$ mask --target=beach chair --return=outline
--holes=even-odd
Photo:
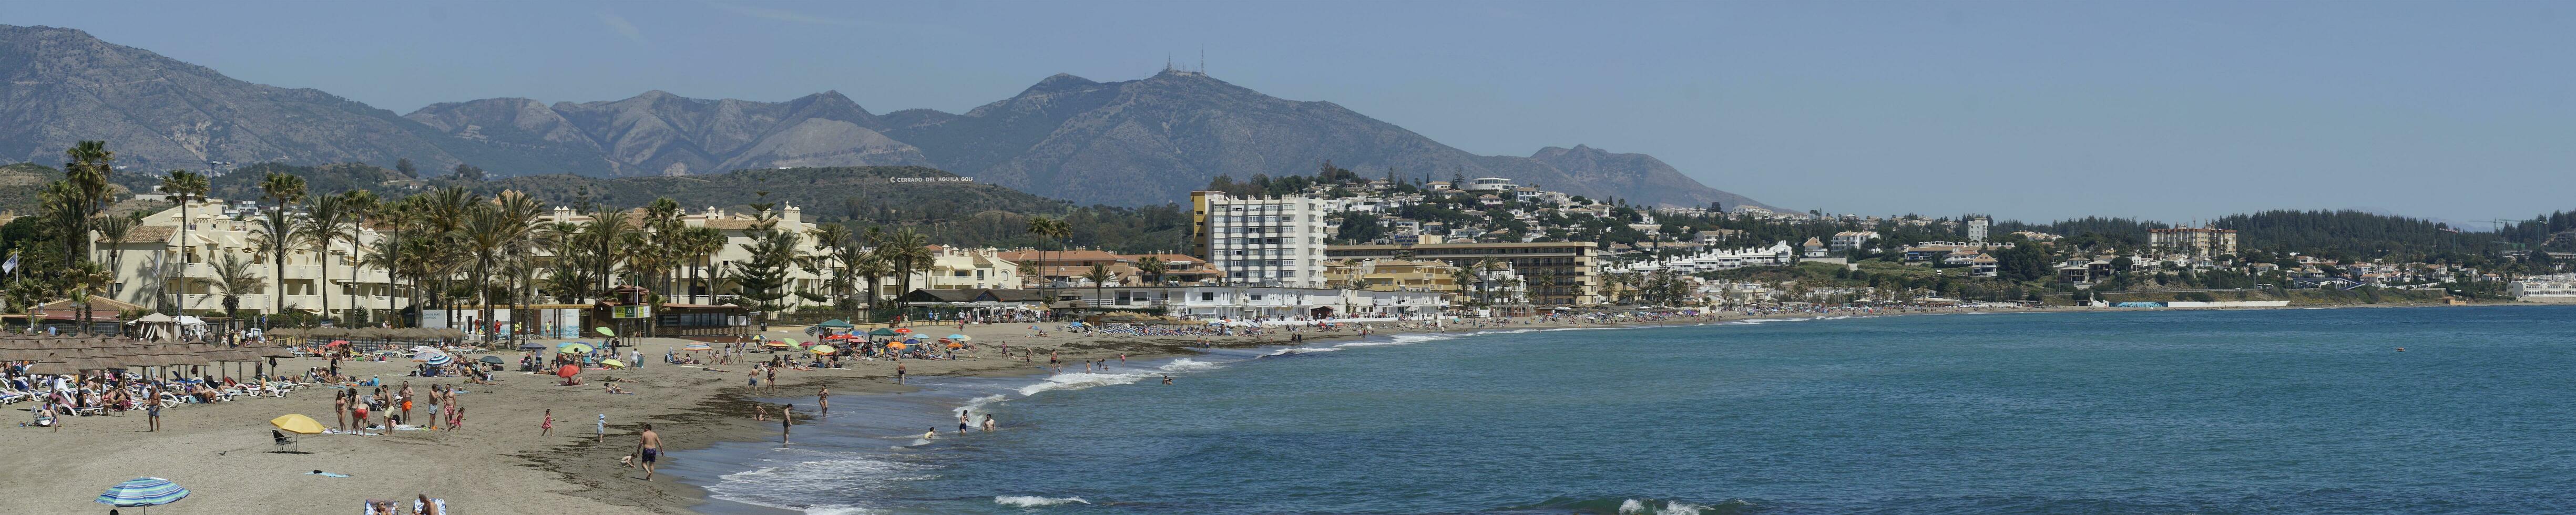
[[[297,444],[297,439],[286,436],[282,431],[272,429],[273,443],[277,448],[277,452],[286,452],[288,448]]]

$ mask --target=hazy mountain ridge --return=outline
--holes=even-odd
[[[1706,187],[1648,156],[1550,147],[1531,157],[1475,155],[1329,102],[1283,100],[1194,72],[1168,71],[1144,79],[1104,83],[1064,74],[1047,77],[1015,96],[957,114],[917,108],[877,116],[839,93],[829,91],[783,102],[690,99],[657,90],[616,101],[544,103],[526,98],[497,98],[435,104],[402,116],[312,89],[289,89],[250,83],[140,49],[109,44],[73,29],[0,26],[0,139],[0,156],[43,163],[59,162],[61,150],[82,139],[108,140],[123,164],[148,169],[203,168],[204,161],[389,164],[409,157],[430,174],[466,162],[500,175],[651,176],[701,174],[766,167],[930,166],[1025,191],[1087,203],[1146,205],[1176,201],[1220,174],[1233,176],[1310,174],[1326,159],[1366,175],[1446,180],[1456,175],[1508,177],[1548,189],[1662,205],[1749,204],[1748,198]]]

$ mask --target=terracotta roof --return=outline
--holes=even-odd
[[[177,226],[136,226],[131,229],[122,241],[111,241],[104,236],[98,237],[98,242],[107,243],[162,242],[168,242],[177,232]]]

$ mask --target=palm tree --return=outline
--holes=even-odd
[[[254,275],[253,265],[244,261],[232,253],[225,253],[222,258],[212,263],[213,276],[205,280],[211,288],[219,290],[223,296],[221,302],[228,319],[238,321],[239,297],[244,293],[258,290],[261,286],[260,281]]]
[[[371,257],[374,265],[387,270],[388,290],[396,288],[395,281],[403,272],[407,271],[404,251],[416,235],[409,230],[418,222],[422,197],[413,196],[382,204],[373,210],[380,222],[393,229],[392,238],[379,240],[377,255]],[[416,277],[410,288],[404,290],[406,307],[418,308],[419,284]],[[390,321],[401,321],[400,308],[394,306],[388,294],[387,305]]]
[[[286,217],[287,207],[302,201],[307,195],[306,182],[302,177],[282,172],[270,172],[263,179],[260,185],[264,198],[273,201],[276,205],[270,209],[264,225],[270,235],[265,246],[273,250],[271,259],[276,276],[272,278],[278,286],[277,291],[272,294],[274,314],[283,314],[283,299],[284,295],[282,265],[286,250],[294,244],[295,225]]]
[[[535,229],[535,217],[543,206],[528,196],[514,192],[505,192],[489,204],[478,203],[469,212],[461,237],[475,257],[473,276],[481,320],[488,323],[494,319],[489,281],[493,268],[505,259],[514,259],[528,250],[528,237]]]
[[[353,258],[357,258],[361,255],[362,234],[367,225],[367,219],[381,208],[381,200],[375,193],[365,190],[352,190],[340,194],[339,208],[348,222],[349,231],[344,238],[350,245],[351,250],[348,254]],[[355,326],[364,319],[354,315],[365,312],[358,302],[359,288],[351,288],[348,292],[348,305],[353,314],[348,325]],[[352,282],[357,283],[358,268],[353,267]],[[336,238],[342,237],[336,234],[329,237]]]
[[[139,217],[144,216],[142,212],[135,212],[130,215],[101,215],[95,224],[101,240],[110,244],[107,254],[109,265],[106,269],[112,274],[121,274],[121,261],[122,253],[113,245],[124,243],[131,234],[133,229],[140,225]]]
[[[912,273],[928,269],[935,256],[927,247],[927,237],[907,227],[886,235],[885,240],[876,251],[884,254],[888,261],[896,265],[894,271],[901,284],[900,290],[907,293],[912,291]]]
[[[895,272],[893,263],[880,251],[872,250],[859,253],[858,260],[851,265],[851,274],[864,280],[867,290],[866,297],[870,306],[879,304],[880,296],[879,291],[880,279],[893,275]]]
[[[1071,229],[1070,223],[1061,218],[1039,216],[1029,219],[1027,232],[1044,238],[1055,244],[1053,251],[1058,252],[1056,257],[1060,257],[1063,240],[1070,237]],[[1046,281],[1042,273],[1042,266],[1040,280]],[[1051,280],[1047,283],[1051,288]]]
[[[301,229],[305,234],[299,238],[304,243],[312,245],[321,266],[320,288],[316,291],[321,301],[321,309],[326,317],[332,316],[328,290],[332,266],[334,261],[332,244],[339,240],[339,227],[348,222],[351,216],[346,206],[344,197],[327,195],[315,199],[309,208]]]
[[[64,165],[65,180],[61,182],[65,186],[60,192],[71,216],[62,219],[68,226],[65,252],[67,264],[83,261],[91,227],[90,216],[102,211],[110,200],[112,167],[109,163],[114,160],[114,153],[106,149],[104,141],[80,141],[65,151],[68,160]]]
[[[190,207],[196,201],[204,199],[210,190],[210,183],[204,175],[185,170],[171,170],[161,183],[161,190],[180,206],[182,216],[178,254],[178,276],[185,276],[184,268],[189,254],[187,250],[191,243],[190,235],[195,221],[190,214]],[[185,288],[182,284],[180,296],[171,300],[178,305],[173,311],[185,309]],[[165,291],[169,284],[178,280],[174,277],[165,278],[162,286]]]
[[[817,259],[830,261],[820,267],[832,273],[825,283],[830,286],[836,307],[846,303],[850,284],[847,271],[854,256],[849,242],[854,236],[853,232],[843,224],[822,224],[808,232],[823,252]]]
[[[1147,277],[1148,284],[1162,285],[1162,275],[1168,272],[1168,264],[1160,258],[1155,256],[1147,256],[1138,260],[1137,269]]]
[[[1101,301],[1101,290],[1105,283],[1114,276],[1107,268],[1105,264],[1095,262],[1083,276],[1087,280],[1091,282],[1095,292],[1089,304],[1097,307]]]
[[[1537,295],[1553,295],[1558,279],[1557,273],[1548,269],[1537,269],[1531,275],[1533,284],[1537,285],[1537,291],[1525,296],[1532,297],[1533,303]]]
[[[94,322],[92,318],[94,309],[91,298],[97,288],[114,282],[114,274],[94,261],[85,261],[71,264],[63,273],[63,278],[70,287],[67,292],[67,298],[75,303],[77,315],[80,321],[78,328],[79,334],[88,335]]]
[[[420,197],[418,218],[426,233],[423,238],[441,243],[451,243],[460,238],[459,234],[476,205],[480,203],[480,197],[458,186],[435,190]],[[437,302],[446,313],[447,326],[456,327],[452,288],[453,274],[440,274]],[[454,252],[458,250],[455,245],[439,245],[432,248],[441,252]],[[437,268],[452,268],[456,263],[440,261]]]
[[[276,283],[276,291],[272,292],[272,314],[282,314],[285,289],[283,285],[283,261],[290,250],[301,246],[301,239],[309,233],[301,230],[298,223],[284,210],[272,208],[263,212],[257,220],[250,237],[250,243],[266,256],[273,266],[272,280]]]

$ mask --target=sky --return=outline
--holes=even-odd
[[[316,88],[400,113],[438,102],[509,96],[555,101],[615,100],[656,89],[692,97],[778,101],[835,89],[876,113],[923,107],[956,112],[1008,97],[1057,72],[1103,81],[1145,78],[1172,60],[1236,84],[1291,100],[1327,100],[1477,154],[1516,155],[1572,144],[1653,155],[1706,184],[1783,207],[1869,214],[1986,214],[2029,221],[2092,215],[2141,217],[2182,223],[2265,209],[2360,209],[2466,222],[2576,208],[2576,3],[2556,2],[1353,2],[133,2],[11,2],[0,23],[70,27],[268,85]]]

